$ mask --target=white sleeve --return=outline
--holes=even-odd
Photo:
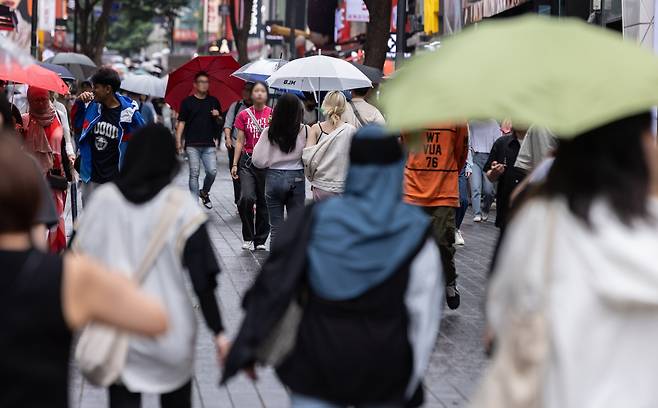
[[[434,239],[429,238],[410,266],[410,273],[407,291],[405,295],[405,303],[409,316],[408,336],[413,352],[413,371],[406,390],[406,396],[411,397],[425,374],[438,335],[439,325],[443,308],[443,302],[445,293],[442,267],[439,250]]]
[[[509,316],[524,312],[534,311],[541,307],[542,303],[541,295],[548,247],[548,230],[555,227],[549,226],[548,213],[551,205],[560,205],[559,203],[542,200],[534,200],[527,203],[523,209],[516,215],[506,231],[497,260],[488,293],[487,306],[487,312],[488,322],[496,333],[505,332]]]
[[[65,110],[56,109],[63,129],[63,134],[65,141],[65,149],[68,156],[75,156],[75,150],[73,146],[71,135],[68,114]]]

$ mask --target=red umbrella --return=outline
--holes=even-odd
[[[241,67],[231,56],[224,55],[222,56],[205,56],[197,57],[180,67],[169,75],[166,91],[165,100],[174,110],[179,111],[182,100],[193,93],[193,89],[194,77],[198,72],[203,71],[209,75],[210,87],[209,93],[218,99],[223,110],[226,111],[233,102],[241,99],[241,92],[244,85],[243,81],[230,75]]]
[[[34,64],[24,67],[15,62],[7,64],[0,64],[0,79],[10,82],[14,82],[28,85],[59,93],[64,95],[69,93],[69,89],[65,82],[54,72]]]

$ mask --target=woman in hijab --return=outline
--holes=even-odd
[[[117,180],[99,188],[81,218],[73,248],[99,259],[111,266],[121,265],[127,270],[136,270],[141,263],[154,236],[160,236],[165,243],[141,283],[144,291],[157,297],[167,309],[171,324],[169,332],[158,339],[131,338],[127,360],[119,378],[109,389],[109,407],[140,407],[142,393],[159,394],[163,407],[191,407],[191,385],[197,329],[194,310],[187,293],[185,275],[189,276],[207,325],[213,333],[220,358],[226,355],[228,346],[215,296],[216,279],[219,269],[206,228],[206,215],[187,191],[174,186],[172,182],[179,169],[174,139],[171,133],[161,125],[150,125],[136,132],[127,149],[124,164]],[[167,219],[170,225],[162,232]]]
[[[280,321],[292,299],[302,292],[303,312],[292,351],[276,365],[280,380],[292,390],[292,407],[326,406],[331,407],[362,406],[395,407],[418,406],[422,404],[422,379],[437,335],[443,295],[440,258],[437,246],[431,237],[430,222],[421,211],[402,202],[403,152],[395,137],[386,135],[382,128],[370,126],[358,132],[351,144],[350,165],[343,196],[317,204],[300,217],[291,216],[286,229],[282,228],[271,255],[245,300],[246,317],[227,361],[224,381],[241,369],[250,369],[254,363],[266,361],[259,350],[271,340],[273,329]]]
[[[66,235],[64,215],[64,208],[66,200],[66,193],[68,186],[64,171],[61,153],[62,140],[64,135],[62,124],[50,99],[49,92],[41,88],[29,87],[27,93],[29,112],[23,116],[23,122],[25,126],[25,149],[35,157],[40,164],[42,172],[46,177],[51,188],[59,220],[57,226],[50,230],[48,238],[48,245],[51,252],[57,253],[66,248]]]

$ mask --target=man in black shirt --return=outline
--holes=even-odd
[[[518,155],[521,144],[527,131],[515,128],[510,135],[502,136],[494,143],[487,162],[484,168],[487,178],[492,182],[498,181],[496,197],[497,205],[497,213],[495,225],[502,230],[506,226],[510,203],[510,198],[515,188],[522,180],[524,176],[523,172],[518,171],[514,166]]]
[[[214,97],[208,94],[209,86],[209,75],[202,71],[195,75],[194,94],[184,99],[181,104],[176,133],[176,145],[180,154],[183,150],[183,138],[185,142],[185,150],[188,156],[189,170],[189,187],[193,195],[198,195],[206,208],[212,208],[209,193],[216,176],[217,168],[216,150],[222,127],[221,107],[219,101]],[[199,191],[199,179],[201,161],[206,171],[203,186]]]
[[[92,76],[93,92],[84,92],[79,96],[80,108],[85,110],[83,128],[79,143],[80,151],[80,173],[83,184],[82,192],[83,206],[87,202],[96,187],[101,184],[114,180],[119,173],[122,163],[125,150],[133,132],[144,125],[143,119],[138,110],[138,105],[128,98],[117,93],[121,83],[118,73],[110,68],[101,68]]]

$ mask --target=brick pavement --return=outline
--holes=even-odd
[[[497,231],[491,222],[475,225],[469,212],[466,217],[462,230],[467,246],[458,249],[456,259],[462,302],[461,307],[456,311],[446,310],[441,324],[440,335],[425,379],[426,397],[426,407],[437,408],[465,407],[486,362],[482,352],[480,340],[484,322],[482,307],[488,265]],[[221,260],[222,273],[219,280],[218,297],[225,324],[230,335],[235,335],[242,317],[240,306],[241,296],[254,280],[260,265],[266,257],[266,253],[242,251],[240,222],[233,204],[231,180],[228,174],[226,154],[222,152],[219,156],[217,180],[211,192],[214,208],[208,212],[211,239],[217,254]],[[271,369],[261,369],[259,382],[253,383],[242,375],[223,388],[218,387],[219,372],[211,337],[198,313],[200,332],[197,343],[196,382],[194,389],[194,406],[204,408],[226,407],[239,408],[283,408],[288,406],[289,399],[286,390],[282,387]],[[73,375],[71,389],[71,407],[93,408],[106,406],[106,392],[86,384],[82,387],[80,377],[77,373]],[[152,396],[145,396],[144,408],[158,407],[156,398]],[[186,175],[182,174],[177,181],[182,186],[186,185]],[[199,389],[204,401],[199,397]]]

